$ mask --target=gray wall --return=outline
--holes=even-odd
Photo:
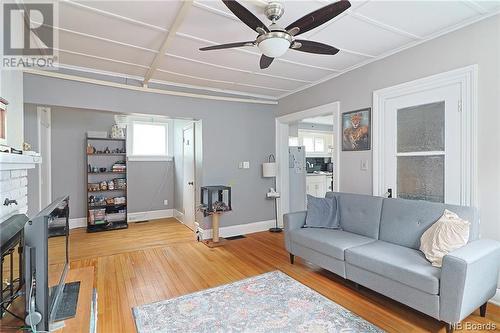
[[[178,118],[200,119],[203,124],[203,169],[201,173],[202,185],[227,184],[233,186],[233,212],[225,214],[221,219],[222,226],[242,224],[274,219],[273,205],[271,201],[265,199],[265,194],[273,181],[261,177],[261,163],[266,160],[268,155],[274,152],[274,118],[275,106],[268,105],[206,100],[141,92],[124,89],[25,74],[24,81],[25,102],[30,103],[129,113],[158,114]],[[250,161],[251,169],[238,169],[238,161]]]
[[[114,118],[115,113],[84,109],[51,106],[51,113],[52,197],[56,198],[66,194],[70,196],[70,212],[71,218],[77,218],[86,217],[86,187],[85,138],[87,131],[110,131],[111,126],[115,123]],[[173,208],[173,162],[128,162],[128,196],[129,202],[128,209],[130,213]],[[33,149],[37,150],[36,105],[32,104],[25,104],[25,130],[26,140],[33,145]],[[38,175],[36,170],[29,170],[29,200],[35,204],[30,204],[30,213],[35,213],[38,209]],[[99,157],[99,161],[105,164],[109,164],[119,159],[115,157]],[[105,175],[97,175],[92,179],[99,180],[110,179]],[[170,204],[166,207],[163,202],[166,198]],[[112,149],[112,143],[106,143]]]
[[[451,33],[354,70],[328,81],[280,100],[277,113],[281,115],[340,100],[342,112],[364,108],[372,105],[372,92],[376,90],[439,73],[474,64],[479,65],[478,83],[479,87],[478,96],[479,109],[478,124],[478,147],[479,203],[482,219],[481,230],[483,235],[500,239],[500,223],[498,223],[500,190],[500,154],[499,146],[500,138],[499,124],[500,120],[500,49],[500,16],[497,15]],[[341,173],[340,186],[341,190],[347,192],[372,193],[372,151],[365,152],[342,152],[340,158]],[[360,159],[369,160],[369,171],[360,171]]]

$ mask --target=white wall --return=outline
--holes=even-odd
[[[7,108],[7,145],[11,146],[17,149],[21,149],[24,140],[23,113],[24,115],[23,106],[23,73],[19,70],[2,70],[0,74],[1,78],[0,79],[1,84],[0,87],[0,96],[7,100],[9,104]]]
[[[500,14],[487,19],[365,66],[313,87],[280,100],[277,113],[281,115],[340,100],[341,112],[345,112],[372,106],[372,91],[478,63],[479,70],[478,79],[478,128],[478,142],[479,208],[481,216],[481,231],[482,237],[500,240],[500,84]],[[372,172],[371,167],[372,151],[366,152],[342,152],[340,158],[340,170],[350,170],[342,172],[340,183],[341,191],[372,194]],[[369,163],[369,171],[360,171],[360,159],[367,159]]]

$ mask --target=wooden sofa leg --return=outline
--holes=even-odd
[[[487,302],[485,303],[484,304],[480,306],[480,315],[481,317],[485,317],[486,316],[487,306]]]
[[[455,329],[455,324],[453,324],[447,323],[446,326],[446,332],[449,333],[453,333]]]
[[[294,255],[290,253],[289,255],[290,257],[290,263],[293,264],[294,264]]]

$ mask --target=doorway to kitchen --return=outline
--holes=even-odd
[[[306,205],[306,198],[307,194],[323,198],[328,191],[339,191],[339,181],[340,171],[339,167],[340,117],[340,102],[336,102],[297,112],[276,118],[276,149],[278,170],[276,179],[277,183],[277,188],[281,195],[278,205],[278,220],[282,226],[282,215],[288,212],[304,210]]]

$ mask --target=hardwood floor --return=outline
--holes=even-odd
[[[71,234],[71,269],[93,267],[95,272],[94,282],[98,295],[98,333],[135,332],[135,325],[132,315],[131,308],[137,305],[159,301],[238,280],[273,270],[280,270],[385,330],[389,332],[445,332],[444,324],[362,287],[356,291],[354,284],[318,267],[308,264],[296,256],[294,265],[289,264],[289,257],[283,246],[283,235],[264,232],[249,235],[245,238],[229,241],[223,247],[211,248],[195,241],[193,233],[174,219],[167,219],[131,225],[129,229],[102,233],[87,234],[84,230],[74,230]],[[489,304],[487,318],[480,318],[479,310],[465,320],[470,323],[494,323],[500,332],[500,308]],[[52,252],[62,251],[62,247],[55,242],[52,247]]]

